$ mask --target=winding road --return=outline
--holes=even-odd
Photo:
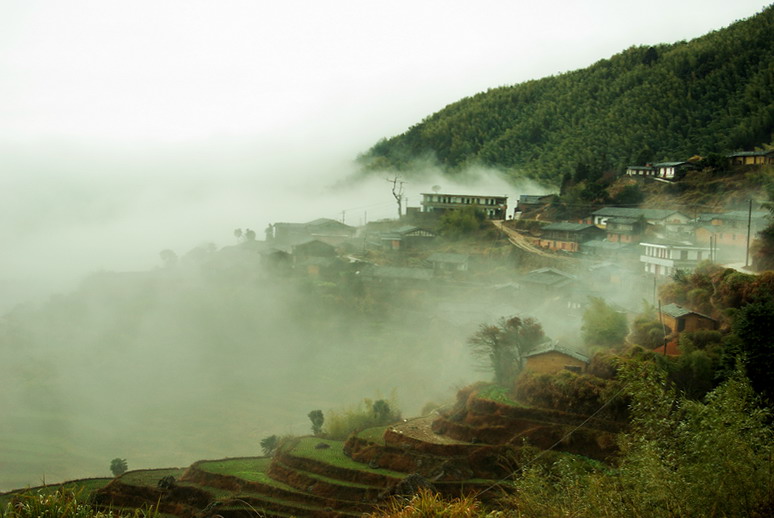
[[[550,253],[536,246],[520,233],[504,225],[504,220],[491,220],[494,226],[506,235],[511,243],[511,244],[528,252],[552,259],[571,260],[570,257],[563,256],[556,254]]]

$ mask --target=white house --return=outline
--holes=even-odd
[[[707,247],[694,245],[693,243],[661,240],[646,241],[639,244],[643,249],[643,253],[640,257],[640,262],[644,263],[644,271],[659,277],[672,276],[677,270],[688,271],[693,271],[700,262],[710,258],[711,249]]]

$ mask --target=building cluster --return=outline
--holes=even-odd
[[[659,181],[673,182],[682,178],[689,172],[697,169],[698,165],[693,160],[683,161],[667,162],[628,166],[625,173],[627,176],[643,178]],[[729,154],[725,157],[731,165],[738,166],[751,166],[770,165],[774,164],[774,150],[766,151],[746,151]]]
[[[695,218],[675,209],[656,209],[621,207],[604,207],[593,212],[581,222],[557,222],[544,225],[535,239],[537,245],[546,249],[568,253],[586,255],[639,263],[640,270],[662,278],[672,276],[677,270],[692,271],[703,260],[747,264],[749,241],[769,224],[768,211],[739,210],[722,213],[700,213]]]
[[[566,259],[567,266],[538,268],[496,285],[475,280],[479,274],[487,275],[492,267],[483,256],[458,253],[436,246],[440,217],[452,211],[473,211],[508,227],[508,196],[435,192],[422,194],[421,207],[408,207],[405,216],[398,220],[375,222],[358,228],[326,217],[303,223],[278,222],[267,226],[264,240],[256,240],[254,231],[239,235],[240,243],[219,250],[223,271],[235,271],[235,264],[258,275],[283,275],[312,278],[325,282],[347,282],[353,290],[370,291],[374,296],[402,294],[417,298],[434,293],[434,318],[443,318],[444,325],[476,325],[488,319],[493,307],[501,314],[532,314],[539,318],[562,313],[566,322],[580,319],[593,297],[601,297],[626,316],[636,313],[643,298],[656,304],[656,284],[680,271],[692,271],[703,261],[747,264],[748,242],[769,224],[768,211],[748,210],[691,214],[679,209],[603,207],[576,221],[540,222],[523,230],[503,229],[519,233],[531,252]],[[584,370],[589,358],[576,350],[577,344],[548,340],[525,358],[528,368],[541,373],[559,369]],[[716,328],[717,322],[708,316],[671,304],[660,309],[666,336],[663,354],[676,354],[676,339],[680,332]],[[626,175],[675,182],[694,166],[689,162],[672,162],[628,167]],[[556,194],[522,194],[514,211],[514,220],[526,219],[556,201]],[[729,159],[744,166],[774,163],[773,152],[751,152],[731,155]],[[446,296],[458,289],[466,294],[477,292],[476,299]],[[637,308],[630,307],[634,293]]]

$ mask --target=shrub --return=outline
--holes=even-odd
[[[612,397],[618,392],[620,385],[617,381],[607,380],[586,374],[578,375],[567,370],[556,374],[539,374],[527,373],[521,376],[516,383],[516,395],[518,400],[528,405],[532,406],[581,414],[592,414],[605,405],[604,409],[597,413],[598,417],[613,419],[625,419],[626,413],[627,399],[622,397]]]
[[[549,467],[534,466],[527,469],[517,480],[518,493],[509,500],[520,517],[557,517],[561,516],[621,518],[635,516],[658,518],[686,517],[769,516],[774,505],[774,487],[771,483],[771,474],[774,467],[774,438],[768,423],[770,414],[759,406],[748,380],[737,370],[730,379],[708,394],[704,403],[690,400],[677,395],[667,382],[665,373],[649,362],[631,361],[624,366],[622,373],[632,404],[632,429],[621,438],[622,457],[617,468],[579,471],[561,459]]]
[[[331,439],[343,440],[353,433],[368,428],[385,425],[401,419],[401,414],[392,398],[388,400],[381,399],[374,401],[366,399],[358,406],[339,412],[332,411],[328,413],[325,430],[325,436]]]
[[[373,518],[427,518],[432,517],[445,518],[483,518],[493,515],[486,512],[482,507],[481,503],[469,497],[459,498],[451,500],[444,500],[440,495],[426,489],[420,489],[419,493],[408,499],[401,497],[395,497],[382,509],[366,516]]]

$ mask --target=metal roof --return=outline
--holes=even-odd
[[[689,314],[694,314],[698,316],[712,320],[716,320],[711,317],[688,309],[679,305],[671,303],[661,307],[661,313],[670,316],[674,318],[679,318]]]
[[[573,349],[567,347],[561,346],[558,342],[549,340],[538,346],[534,349],[524,355],[525,358],[536,356],[553,352],[557,352],[571,357],[585,363],[589,363],[589,357]]]
[[[591,228],[597,229],[596,225],[583,223],[562,222],[560,223],[553,223],[546,226],[541,229],[544,230],[551,230],[571,232],[576,232],[585,230]]]
[[[673,214],[677,213],[686,216],[679,211],[674,209],[649,209],[622,207],[604,207],[593,212],[592,215],[597,216],[638,218],[643,217],[647,219],[664,219]]]

